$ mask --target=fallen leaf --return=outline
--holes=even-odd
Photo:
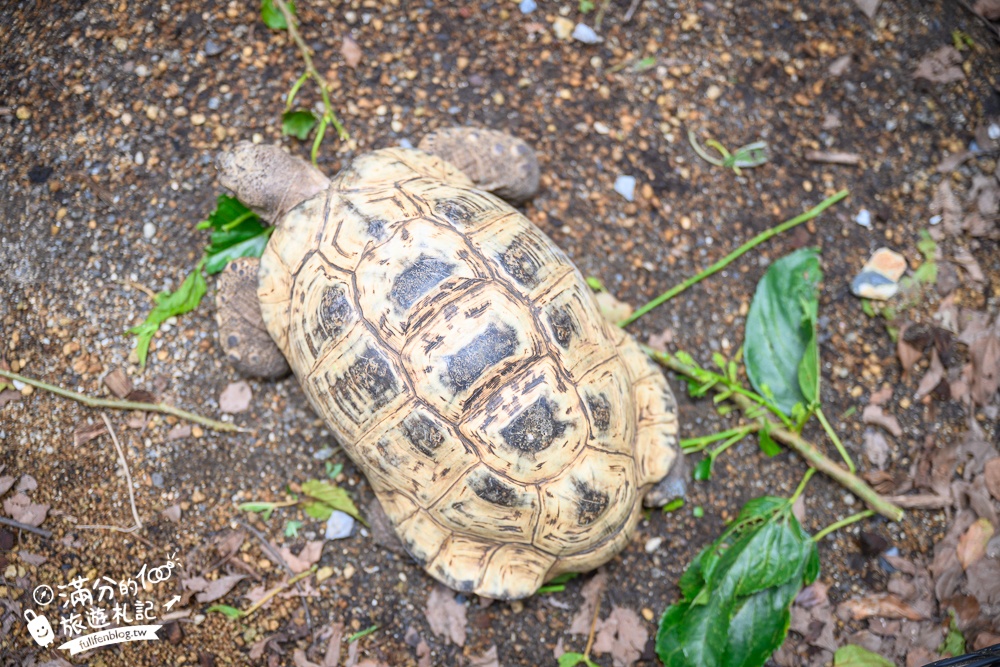
[[[880,406],[892,399],[894,391],[892,385],[888,384],[885,384],[878,390],[872,393],[869,398],[869,404]]]
[[[47,557],[24,551],[19,551],[17,555],[20,560],[28,564],[36,567],[45,563],[48,559]]]
[[[349,36],[345,36],[341,50],[341,54],[344,58],[346,64],[352,68],[356,68],[361,62],[363,55],[361,47],[354,39]]]
[[[971,186],[968,195],[968,199],[976,201],[978,211],[982,216],[991,217],[995,216],[1000,205],[1000,185],[995,177],[982,174],[978,174],[973,177]]]
[[[598,653],[610,653],[615,667],[631,667],[641,656],[649,635],[640,616],[631,609],[615,606],[607,618],[599,622],[593,646],[593,650]]]
[[[2,408],[9,402],[21,400],[22,394],[16,390],[6,389],[0,392],[0,408]]]
[[[470,656],[469,661],[469,667],[500,667],[498,656],[498,650],[496,645],[492,645],[482,656]]]
[[[244,381],[239,381],[231,383],[224,389],[219,398],[219,410],[226,413],[238,413],[246,411],[249,407],[250,402],[252,398],[252,392],[248,383]]]
[[[73,435],[74,441],[74,446],[78,447],[106,433],[106,427],[102,424],[82,425],[76,428]]]
[[[902,370],[902,374],[904,379],[908,376],[913,366],[923,355],[921,350],[911,344],[905,339],[907,330],[913,323],[906,323],[900,327],[897,343],[897,355],[900,360]]]
[[[166,440],[171,441],[186,438],[191,436],[192,428],[190,424],[185,423],[176,425],[166,434]]]
[[[203,577],[184,578],[181,579],[181,585],[183,589],[196,592],[204,591],[209,585],[209,581]]]
[[[458,646],[464,646],[466,639],[467,611],[466,606],[456,600],[454,592],[440,585],[436,585],[428,597],[425,613],[426,618],[433,633]]]
[[[941,161],[935,169],[940,173],[948,173],[957,169],[968,160],[976,154],[968,150],[963,150],[948,156]]]
[[[992,605],[1000,605],[1000,559],[994,558],[983,558],[970,566],[966,572],[968,579],[968,591],[975,596],[981,605],[985,606]]]
[[[977,336],[969,343],[969,354],[972,362],[973,374],[971,386],[971,393],[974,401],[980,405],[985,405],[991,402],[1000,384],[1000,316],[990,328]]]
[[[962,566],[966,570],[985,555],[987,544],[994,534],[995,530],[993,524],[986,519],[981,518],[974,523],[969,528],[959,539],[957,547],[957,557]]]
[[[249,656],[252,660],[256,661],[262,658],[267,646],[271,639],[271,636],[266,636],[253,643],[249,652]]]
[[[634,310],[632,306],[615,298],[609,291],[603,291],[594,295],[602,316],[608,321],[612,323],[617,323],[629,317]]]
[[[1000,0],[977,0],[973,6],[973,12],[977,13],[987,20],[994,21],[1000,20]]]
[[[313,541],[308,541],[301,551],[298,555],[294,555],[288,547],[282,547],[277,550],[294,574],[298,574],[307,570],[320,559],[324,543],[323,539]]]
[[[880,407],[875,405],[869,405],[864,408],[862,415],[862,421],[866,424],[877,425],[886,430],[895,437],[901,437],[903,432],[896,417],[892,415],[886,415]]]
[[[666,352],[669,345],[673,344],[674,338],[674,334],[672,328],[668,328],[663,330],[660,334],[653,335],[648,338],[647,345],[655,351]]]
[[[929,207],[932,214],[941,216],[941,224],[948,233],[957,235],[961,230],[961,224],[962,206],[951,187],[949,179],[943,179],[938,185]]]
[[[31,475],[23,474],[19,480],[15,490],[16,492],[31,491],[38,488],[38,483]]]
[[[23,492],[19,492],[10,498],[6,499],[3,504],[4,511],[14,520],[29,526],[39,526],[46,518],[50,505],[32,503],[28,497]]]
[[[292,657],[293,662],[296,667],[319,667],[321,666],[308,660],[304,650],[300,649],[294,649]]]
[[[936,349],[932,349],[931,356],[931,361],[928,370],[922,378],[914,395],[915,400],[919,400],[928,395],[941,383],[945,376],[945,370],[941,362]]]
[[[162,511],[162,515],[169,520],[174,523],[179,523],[181,516],[181,508],[179,504],[175,504],[167,508]]]
[[[865,455],[872,464],[878,469],[883,469],[888,460],[890,450],[886,438],[879,432],[872,429],[866,429],[864,436],[863,450]]]
[[[795,600],[795,604],[807,609],[823,604],[828,603],[828,594],[829,586],[818,580],[812,584],[802,589],[797,596]]]
[[[923,620],[924,616],[908,604],[902,601],[898,596],[891,594],[875,594],[864,597],[843,601],[838,608],[838,616],[843,612],[855,620],[863,620],[873,616],[893,619],[902,618],[913,620]]]
[[[607,573],[603,570],[599,570],[581,589],[580,594],[584,600],[577,613],[573,618],[567,631],[570,634],[590,634],[592,620],[595,612],[595,608],[599,603],[608,579]]]
[[[1000,457],[996,457],[986,462],[984,468],[985,484],[990,493],[996,500],[1000,501]]]
[[[815,162],[844,165],[852,166],[860,163],[861,159],[860,155],[854,153],[830,151],[819,151],[814,150],[806,152],[805,156],[806,160]]]
[[[328,629],[329,634],[329,638],[321,667],[338,667],[342,641],[345,628],[344,624],[338,622],[330,625]]]
[[[976,283],[986,283],[986,277],[974,256],[968,249],[960,248],[955,250],[953,258],[955,262],[963,268],[968,275],[969,279]]]
[[[946,84],[966,79],[961,67],[962,59],[961,53],[952,46],[944,46],[925,56],[919,63],[913,75],[914,78],[922,78],[934,83]]]
[[[12,487],[14,483],[16,478],[10,475],[6,475],[4,476],[0,476],[0,497],[4,494]]]
[[[124,399],[134,388],[132,382],[121,367],[113,367],[105,376],[103,380],[108,389],[119,399]]]
[[[870,19],[874,17],[882,0],[855,0],[855,3],[862,12]]]
[[[210,582],[203,590],[196,595],[196,599],[200,602],[204,603],[216,601],[226,595],[239,582],[246,578],[248,575],[227,575]]]
[[[217,555],[221,558],[228,558],[235,554],[243,544],[247,535],[245,531],[241,530],[231,530],[216,538],[216,542],[214,548]]]

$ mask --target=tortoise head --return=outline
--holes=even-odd
[[[331,181],[316,168],[305,161],[287,153],[279,147],[271,145],[258,145],[242,140],[232,150],[220,153],[216,160],[220,183],[265,220],[277,224],[287,212],[303,201],[313,197],[326,189]]]

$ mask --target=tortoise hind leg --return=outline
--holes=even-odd
[[[257,291],[259,259],[246,257],[231,261],[220,276],[216,300],[217,310],[217,323],[220,342],[228,360],[239,373],[246,376],[272,379],[286,376],[290,370],[286,360],[268,332],[262,319]]]
[[[515,205],[534,197],[539,186],[539,168],[537,158],[532,148],[525,142],[508,134],[494,130],[461,127],[438,130],[424,137],[419,145],[420,149],[444,159],[457,167],[474,182],[477,188],[488,191]]]
[[[639,487],[650,489],[647,495],[647,507],[650,502],[663,504],[670,499],[684,494],[683,458],[678,455],[678,425],[677,404],[666,378],[658,366],[647,357],[633,337],[621,332],[622,337],[618,350],[625,363],[632,384],[632,396],[636,411],[636,421],[635,458],[637,466]]]

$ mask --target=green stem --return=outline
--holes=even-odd
[[[684,454],[696,453],[714,442],[734,436],[738,434],[742,437],[761,428],[760,423],[756,423],[696,438],[681,440],[680,445]]]
[[[8,371],[0,370],[0,377],[18,381],[34,387],[81,403],[90,407],[101,407],[110,409],[148,411],[172,415],[182,419],[200,424],[216,431],[231,432],[248,432],[248,430],[240,428],[232,424],[210,419],[164,403],[149,403],[112,399],[96,398],[65,389],[45,382]]]
[[[635,311],[630,317],[618,323],[620,327],[627,326],[655,308],[676,296],[698,282],[719,271],[750,250],[773,237],[796,226],[814,218],[831,206],[845,198],[850,194],[847,190],[843,190],[825,199],[818,205],[796,217],[761,233],[700,273],[682,282]]]
[[[221,229],[224,231],[229,231],[236,227],[244,221],[253,217],[256,217],[257,214],[252,211],[247,211],[246,213],[242,214],[230,222],[223,225]]]
[[[823,529],[813,536],[813,541],[818,542],[827,535],[835,531],[861,520],[875,515],[876,511],[868,509],[845,518],[830,525]]]
[[[856,467],[842,442],[835,432],[825,416],[821,408],[817,406],[815,413],[825,431],[832,441],[852,474],[856,472]]]
[[[804,491],[807,484],[816,471],[816,468],[810,468],[805,474],[793,495],[789,500],[789,507],[796,502],[799,497]]]
[[[727,440],[718,447],[707,454],[714,460],[715,459],[733,445],[741,440],[749,433],[751,429],[746,429]]]

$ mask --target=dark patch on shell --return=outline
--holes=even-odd
[[[595,522],[607,508],[609,503],[609,498],[607,494],[594,488],[585,482],[578,480],[574,480],[574,485],[577,496],[578,525],[586,526]]]
[[[454,272],[455,265],[422,253],[416,261],[405,268],[394,280],[390,292],[390,300],[402,311],[409,309],[417,300]]]
[[[504,483],[494,475],[489,473],[470,479],[469,486],[477,496],[488,502],[505,507],[515,507],[518,503],[518,494],[516,489]]]
[[[513,354],[518,344],[517,333],[511,325],[498,326],[491,322],[486,330],[457,352],[447,358],[448,384],[456,391],[467,389],[480,377],[485,370]]]
[[[556,419],[554,415],[554,406],[547,398],[542,397],[526,408],[500,432],[508,446],[526,453],[536,453],[550,446],[553,441],[564,433],[567,424]]]

